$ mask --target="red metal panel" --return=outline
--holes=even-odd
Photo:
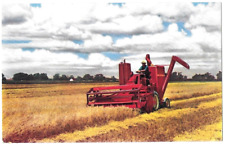
[[[130,77],[131,72],[131,68],[129,63],[124,63],[124,83],[126,84],[128,81]]]
[[[136,103],[139,101],[137,100],[129,100],[128,102],[128,99],[125,103],[125,101],[121,102],[89,102],[90,105],[95,104],[95,105],[99,105],[110,104],[108,105],[112,104],[110,105],[117,104],[129,104]]]
[[[164,66],[157,66],[157,75],[158,81],[157,92],[159,95],[159,99],[161,103],[163,100],[162,87],[165,80],[165,71]]]
[[[148,54],[146,54],[146,57],[147,65],[150,66],[152,65],[152,63],[150,59],[150,55]]]
[[[130,63],[121,62],[119,65],[119,81],[120,85],[123,85],[127,83],[130,77],[131,72],[131,68]]]
[[[177,62],[179,63],[188,69],[190,68],[188,64],[184,61],[178,57],[176,56],[172,56],[172,57],[169,68],[168,67],[167,75],[163,84],[162,89],[162,95],[164,95],[168,82],[173,69],[176,61]]]
[[[150,73],[151,71],[150,77],[151,75],[150,83],[154,86],[156,87],[157,85],[157,80],[158,82],[157,77],[157,70],[156,66],[151,66],[150,68],[149,66]]]
[[[139,84],[134,84],[132,85],[126,85],[112,86],[100,87],[96,87],[92,88],[94,92],[95,91],[100,90],[104,90],[119,89],[124,89],[122,90],[127,89],[139,88],[143,85]]]
[[[126,84],[127,85],[132,85],[137,84],[137,82],[138,74],[134,74],[134,75],[130,77]]]
[[[124,63],[121,62],[119,65],[119,81],[120,85],[124,85],[125,84],[124,79]]]

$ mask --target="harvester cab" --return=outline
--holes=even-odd
[[[164,94],[171,74],[176,61],[188,69],[190,68],[188,64],[177,56],[172,56],[172,58],[166,75],[165,72],[165,65],[152,65],[150,59],[150,54],[146,54],[146,59],[148,67],[150,74],[150,78],[146,78],[142,73],[135,74],[131,71],[131,67],[130,63],[126,63],[125,60],[119,64],[119,85],[118,86],[98,87],[91,88],[87,93],[87,105],[92,106],[90,105],[97,106],[125,106],[131,108],[138,108],[148,113],[157,110],[161,107],[170,107],[170,100],[167,98],[163,99]]]

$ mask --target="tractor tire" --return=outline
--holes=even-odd
[[[146,113],[149,113],[153,111],[153,97],[152,96],[148,96],[147,98],[146,96],[146,103],[144,109]]]
[[[158,93],[154,91],[153,102],[153,110],[156,111],[158,110],[160,105],[159,102],[159,97]]]
[[[169,108],[170,108],[170,100],[167,98],[165,98],[164,101],[164,107]]]

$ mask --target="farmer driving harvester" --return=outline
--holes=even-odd
[[[140,70],[136,71],[136,73],[140,73],[141,75],[140,76],[141,78],[145,77],[147,80],[146,79],[146,84],[149,85],[150,83],[149,78],[150,80],[150,72],[148,66],[147,64],[146,66],[146,61],[144,60],[140,63],[142,63],[142,66],[138,69]]]
[[[144,75],[146,75],[144,76],[148,79],[150,79],[150,74],[148,66],[146,65],[146,61],[144,60],[140,63],[142,63],[142,65],[139,69],[139,70],[135,72],[137,73],[142,73]]]

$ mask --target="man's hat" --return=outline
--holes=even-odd
[[[144,60],[140,63],[144,64],[142,63],[146,64],[146,61]]]

